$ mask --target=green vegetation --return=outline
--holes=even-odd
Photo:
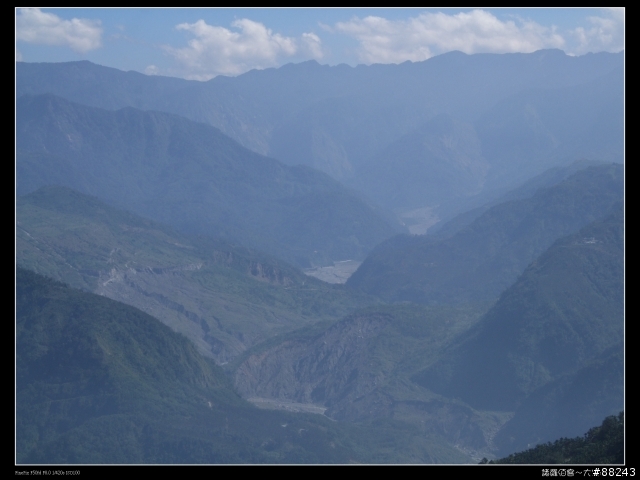
[[[610,214],[623,199],[623,167],[617,163],[582,169],[553,187],[539,189],[532,197],[510,201],[493,206],[468,225],[447,238],[418,237],[414,239],[391,241],[374,251],[348,280],[346,285],[391,301],[405,301],[446,304],[475,301],[493,301],[518,278],[525,268],[560,237],[574,233],[589,223]]]
[[[464,199],[482,177],[485,186],[507,188],[567,159],[584,157],[623,161],[623,53],[570,57],[555,49],[520,55],[465,55],[455,51],[425,61],[402,65],[330,66],[311,61],[229,77],[220,76],[207,83],[121,71],[86,62],[17,64],[17,95],[51,93],[78,103],[111,110],[126,107],[169,112],[214,126],[250,150],[275,157],[290,165],[304,164],[325,172],[342,181],[358,180],[375,169],[376,178],[367,178],[372,199],[381,204],[392,196],[432,201],[435,190],[444,194],[429,206],[441,205],[454,189],[457,197]],[[474,122],[472,135],[442,135],[423,149],[414,140],[424,134],[424,126],[444,111],[460,122]],[[465,160],[474,165],[485,162],[493,166],[487,172],[465,169]],[[372,168],[375,163],[394,158],[400,169]],[[483,160],[469,152],[475,138],[481,139]],[[384,177],[401,188],[390,191]],[[447,159],[457,164],[447,169]],[[454,155],[440,155],[450,149]]]
[[[303,274],[297,269],[272,257],[218,239],[184,236],[170,228],[107,205],[97,199],[63,187],[45,187],[31,194],[17,198],[17,261],[23,267],[68,283],[73,286],[104,295],[140,308],[190,338],[202,352],[217,359],[222,364],[247,348],[270,337],[319,321],[335,321],[357,308],[375,302],[373,298],[350,291],[341,285],[330,285]]]
[[[480,463],[499,464],[589,464],[593,465],[612,464],[624,464],[624,413],[620,412],[619,416],[610,416],[605,419],[600,426],[590,429],[584,436],[571,439],[567,438],[562,438],[553,442],[548,442],[523,452],[513,454],[501,459],[487,462],[486,458]]]
[[[587,226],[577,233],[561,239],[530,265],[514,285],[505,291],[499,300],[476,327],[436,364],[414,379],[422,385],[449,396],[459,397],[477,408],[512,411],[531,393],[553,380],[583,368],[608,349],[622,346],[624,331],[624,217],[620,204],[615,214]]]
[[[16,324],[16,434],[17,463],[293,463],[464,462],[468,458],[433,438],[416,432],[407,436],[406,427],[393,422],[367,425],[340,424],[318,415],[259,410],[241,399],[234,391],[219,367],[200,355],[189,341],[139,310],[96,295],[72,289],[62,284],[18,268],[16,282],[17,307]]]
[[[535,462],[619,461],[622,415],[577,440],[567,440],[622,409],[624,377],[624,280],[623,167],[594,161],[567,165],[575,158],[623,161],[623,53],[570,58],[556,50],[529,54],[470,56],[455,52],[423,62],[353,68],[306,63],[199,82],[118,71],[83,62],[63,64],[17,64],[17,172],[16,445],[18,463],[463,463],[540,445]],[[428,237],[390,236],[402,230],[397,221],[337,182],[336,177],[401,215],[409,208],[443,218],[485,204],[454,219]],[[305,276],[296,267],[322,266],[339,260],[363,258],[379,244],[344,288]],[[238,394],[268,409],[298,401],[329,416],[256,409]],[[519,189],[502,193],[529,178]]]
[[[79,105],[51,95],[27,96],[17,99],[17,189],[19,194],[25,194],[52,182],[95,195],[104,201],[192,234],[216,235],[268,252],[299,266],[330,264],[332,260],[361,259],[380,241],[403,230],[399,224],[393,226],[374,208],[327,175],[303,166],[287,166],[274,159],[249,151],[213,127],[166,113],[148,112],[127,108],[114,112]]]
[[[327,415],[350,424],[329,422],[353,461],[425,462],[464,462],[466,457],[446,445],[461,444],[481,452],[488,451],[492,437],[507,454],[519,443],[509,440],[548,441],[548,434],[584,423],[564,424],[558,420],[577,417],[564,411],[586,396],[581,421],[617,407],[617,363],[609,365],[608,356],[598,371],[595,356],[619,339],[615,321],[603,330],[597,320],[607,312],[615,314],[622,301],[615,300],[621,288],[622,212],[558,241],[533,264],[479,325],[477,323],[489,304],[457,306],[415,304],[378,305],[374,299],[305,276],[298,270],[268,256],[216,239],[181,235],[169,228],[103,204],[97,199],[60,187],[48,187],[18,199],[18,262],[79,287],[124,300],[159,315],[163,322],[184,333],[203,351],[221,362],[242,395],[321,403],[328,407]],[[479,383],[506,383],[508,388],[526,388],[517,397],[523,401],[513,417],[513,410],[498,412],[500,404],[475,404],[484,397],[468,393],[452,393],[432,378],[458,378],[459,346],[476,337],[488,318],[504,318],[505,324],[488,337],[504,343],[479,342],[499,357],[515,348],[520,356],[545,350],[527,350],[533,337],[524,329],[525,339],[514,344],[508,327],[515,316],[539,325],[541,318],[562,318],[570,324],[577,317],[582,338],[557,334],[557,322],[536,332],[555,332],[555,339],[577,350],[569,359],[577,364],[562,372],[552,371],[545,357],[532,357],[549,376],[521,376],[531,374],[515,365],[516,379],[497,373],[494,379],[482,370],[458,383],[468,389]],[[43,423],[38,431],[32,421],[24,431],[33,452],[53,451],[66,436],[47,423],[49,414],[31,413]],[[112,425],[124,437],[145,443],[151,440],[133,434],[148,420],[128,411],[117,410]],[[608,390],[611,397],[597,405],[602,393],[584,390],[571,368],[592,365],[596,370],[580,370],[582,375],[615,379]],[[79,430],[67,434],[92,445],[90,430],[107,421],[86,417],[88,424],[66,418],[54,422],[75,424]],[[370,434],[377,429],[405,446],[402,454],[392,444]],[[557,317],[540,316],[536,301],[550,302]],[[482,359],[470,363],[487,371],[502,372]],[[521,303],[507,299],[526,299],[525,318],[513,310]],[[116,451],[104,453],[104,458],[132,459]],[[154,430],[158,442],[173,430]],[[191,443],[191,426],[179,434]],[[284,461],[284,455],[254,461]],[[566,348],[550,350],[551,360]],[[203,454],[196,463],[212,461]],[[140,452],[140,463],[151,458]]]
[[[498,414],[477,412],[461,402],[445,398],[411,382],[412,375],[437,361],[454,338],[471,327],[481,316],[488,306],[443,307],[404,304],[400,305],[380,305],[359,310],[334,324],[316,324],[261,343],[243,353],[230,366],[236,387],[245,398],[255,397],[272,398],[295,402],[320,404],[328,407],[325,414],[339,421],[372,422],[382,418],[395,421],[409,429],[416,429],[424,435],[440,437],[451,443],[462,442],[480,450],[488,445],[482,429],[495,429],[506,420]]]
[[[501,456],[561,437],[569,438],[583,433],[596,424],[604,417],[619,411],[624,405],[624,349],[622,344],[616,344],[604,351],[584,367],[576,372],[561,376],[538,389],[528,396],[517,409],[514,416],[501,428],[494,438],[494,444]]]

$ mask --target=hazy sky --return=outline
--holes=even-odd
[[[54,9],[16,8],[16,59],[28,62],[55,62],[84,60],[125,70],[203,80],[219,75],[237,75],[255,68],[277,67],[287,63],[314,59],[323,64],[397,63],[423,60],[455,49],[467,53],[494,52],[529,52],[546,48],[559,48],[572,55],[603,51],[618,52],[624,48],[624,8],[574,9],[280,9]]]

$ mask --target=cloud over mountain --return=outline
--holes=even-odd
[[[259,69],[276,66],[283,57],[290,57],[301,52],[313,58],[322,58],[321,39],[313,33],[303,33],[300,38],[287,37],[274,32],[263,24],[243,17],[231,23],[233,30],[218,26],[209,25],[202,18],[194,23],[179,23],[175,28],[189,33],[193,37],[184,48],[165,46],[164,50],[178,60],[188,71],[186,78],[205,80],[220,74],[229,75],[236,75],[255,68]]]
[[[603,10],[602,16],[591,16],[587,18],[591,24],[591,28],[577,27],[571,33],[578,45],[574,47],[574,54],[583,54],[591,51],[598,50],[614,52],[621,51],[624,47],[624,28],[625,12],[624,8],[609,8]]]
[[[474,10],[467,13],[463,12],[451,15],[440,12],[436,13],[423,13],[409,19],[392,21],[381,17],[369,16],[362,19],[355,17],[347,22],[338,22],[335,26],[335,30],[356,38],[360,45],[359,50],[359,60],[368,63],[399,63],[405,61],[421,61],[443,52],[454,50],[459,50],[468,54],[483,52],[501,53],[512,52],[531,52],[546,48],[563,48],[566,40],[552,28],[542,26],[535,22],[522,19],[503,21],[488,12],[480,10]]]

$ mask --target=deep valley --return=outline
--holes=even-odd
[[[505,458],[538,445],[620,426],[613,420],[625,407],[625,251],[624,52],[570,56],[553,49],[524,54],[442,54],[425,61],[351,67],[306,62],[199,81],[127,72],[87,62],[16,63],[16,460],[17,464],[418,463],[460,464]]]

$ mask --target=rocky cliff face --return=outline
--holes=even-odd
[[[246,398],[256,397],[327,406],[325,415],[340,421],[364,421],[383,418],[402,420],[420,427],[425,434],[435,433],[469,451],[490,451],[494,434],[509,417],[478,412],[464,404],[436,395],[410,382],[408,373],[420,363],[413,365],[414,361],[429,361],[429,356],[434,354],[443,340],[473,320],[473,316],[453,315],[449,312],[438,312],[430,316],[423,311],[413,312],[414,319],[401,306],[362,310],[355,313],[321,331],[293,334],[268,346],[259,347],[246,356],[235,371],[234,380],[237,391]]]
[[[251,261],[248,268],[248,274],[254,278],[271,284],[283,286],[290,286],[295,282],[280,269],[271,265],[267,265],[260,262]]]
[[[252,355],[241,365],[235,375],[236,387],[242,395],[275,398],[305,403],[320,403],[331,406],[349,399],[354,400],[372,392],[379,381],[384,380],[384,373],[371,369],[372,363],[368,361],[369,340],[376,338],[391,319],[385,315],[355,315],[334,325],[316,338],[304,340],[287,340],[270,350]]]
[[[307,276],[295,268],[268,255],[214,238],[184,236],[164,226],[107,205],[97,199],[63,187],[47,187],[18,199],[17,216],[17,261],[20,265],[74,286],[133,306],[153,316],[193,341],[202,354],[213,358],[220,364],[228,362],[249,348],[277,333],[281,334],[328,317],[336,320],[352,310],[361,300]]]
[[[217,314],[210,308],[216,293],[200,287],[184,273],[199,271],[205,263],[197,263],[165,268],[113,268],[108,271],[98,271],[99,281],[95,293],[132,305],[155,317],[192,340],[203,354],[213,358],[219,363],[226,363],[251,346],[264,339],[263,333],[258,329],[235,329],[224,321],[224,315]],[[294,281],[281,270],[275,266],[251,260],[246,268],[248,277],[259,281],[281,286],[293,285]],[[222,264],[233,267],[234,259],[232,252],[214,252],[214,257],[220,259]],[[240,306],[236,305],[234,310],[240,310]],[[282,319],[283,325],[288,322]],[[236,258],[236,263],[242,262]]]
[[[238,335],[226,335],[219,319],[208,311],[210,294],[204,289],[200,288],[184,275],[186,268],[123,268],[119,266],[107,271],[100,271],[98,285],[94,293],[131,305],[157,318],[175,331],[182,333],[194,343],[202,354],[213,358],[219,363],[223,363],[243,351],[246,347],[245,342],[251,345],[251,340]]]

